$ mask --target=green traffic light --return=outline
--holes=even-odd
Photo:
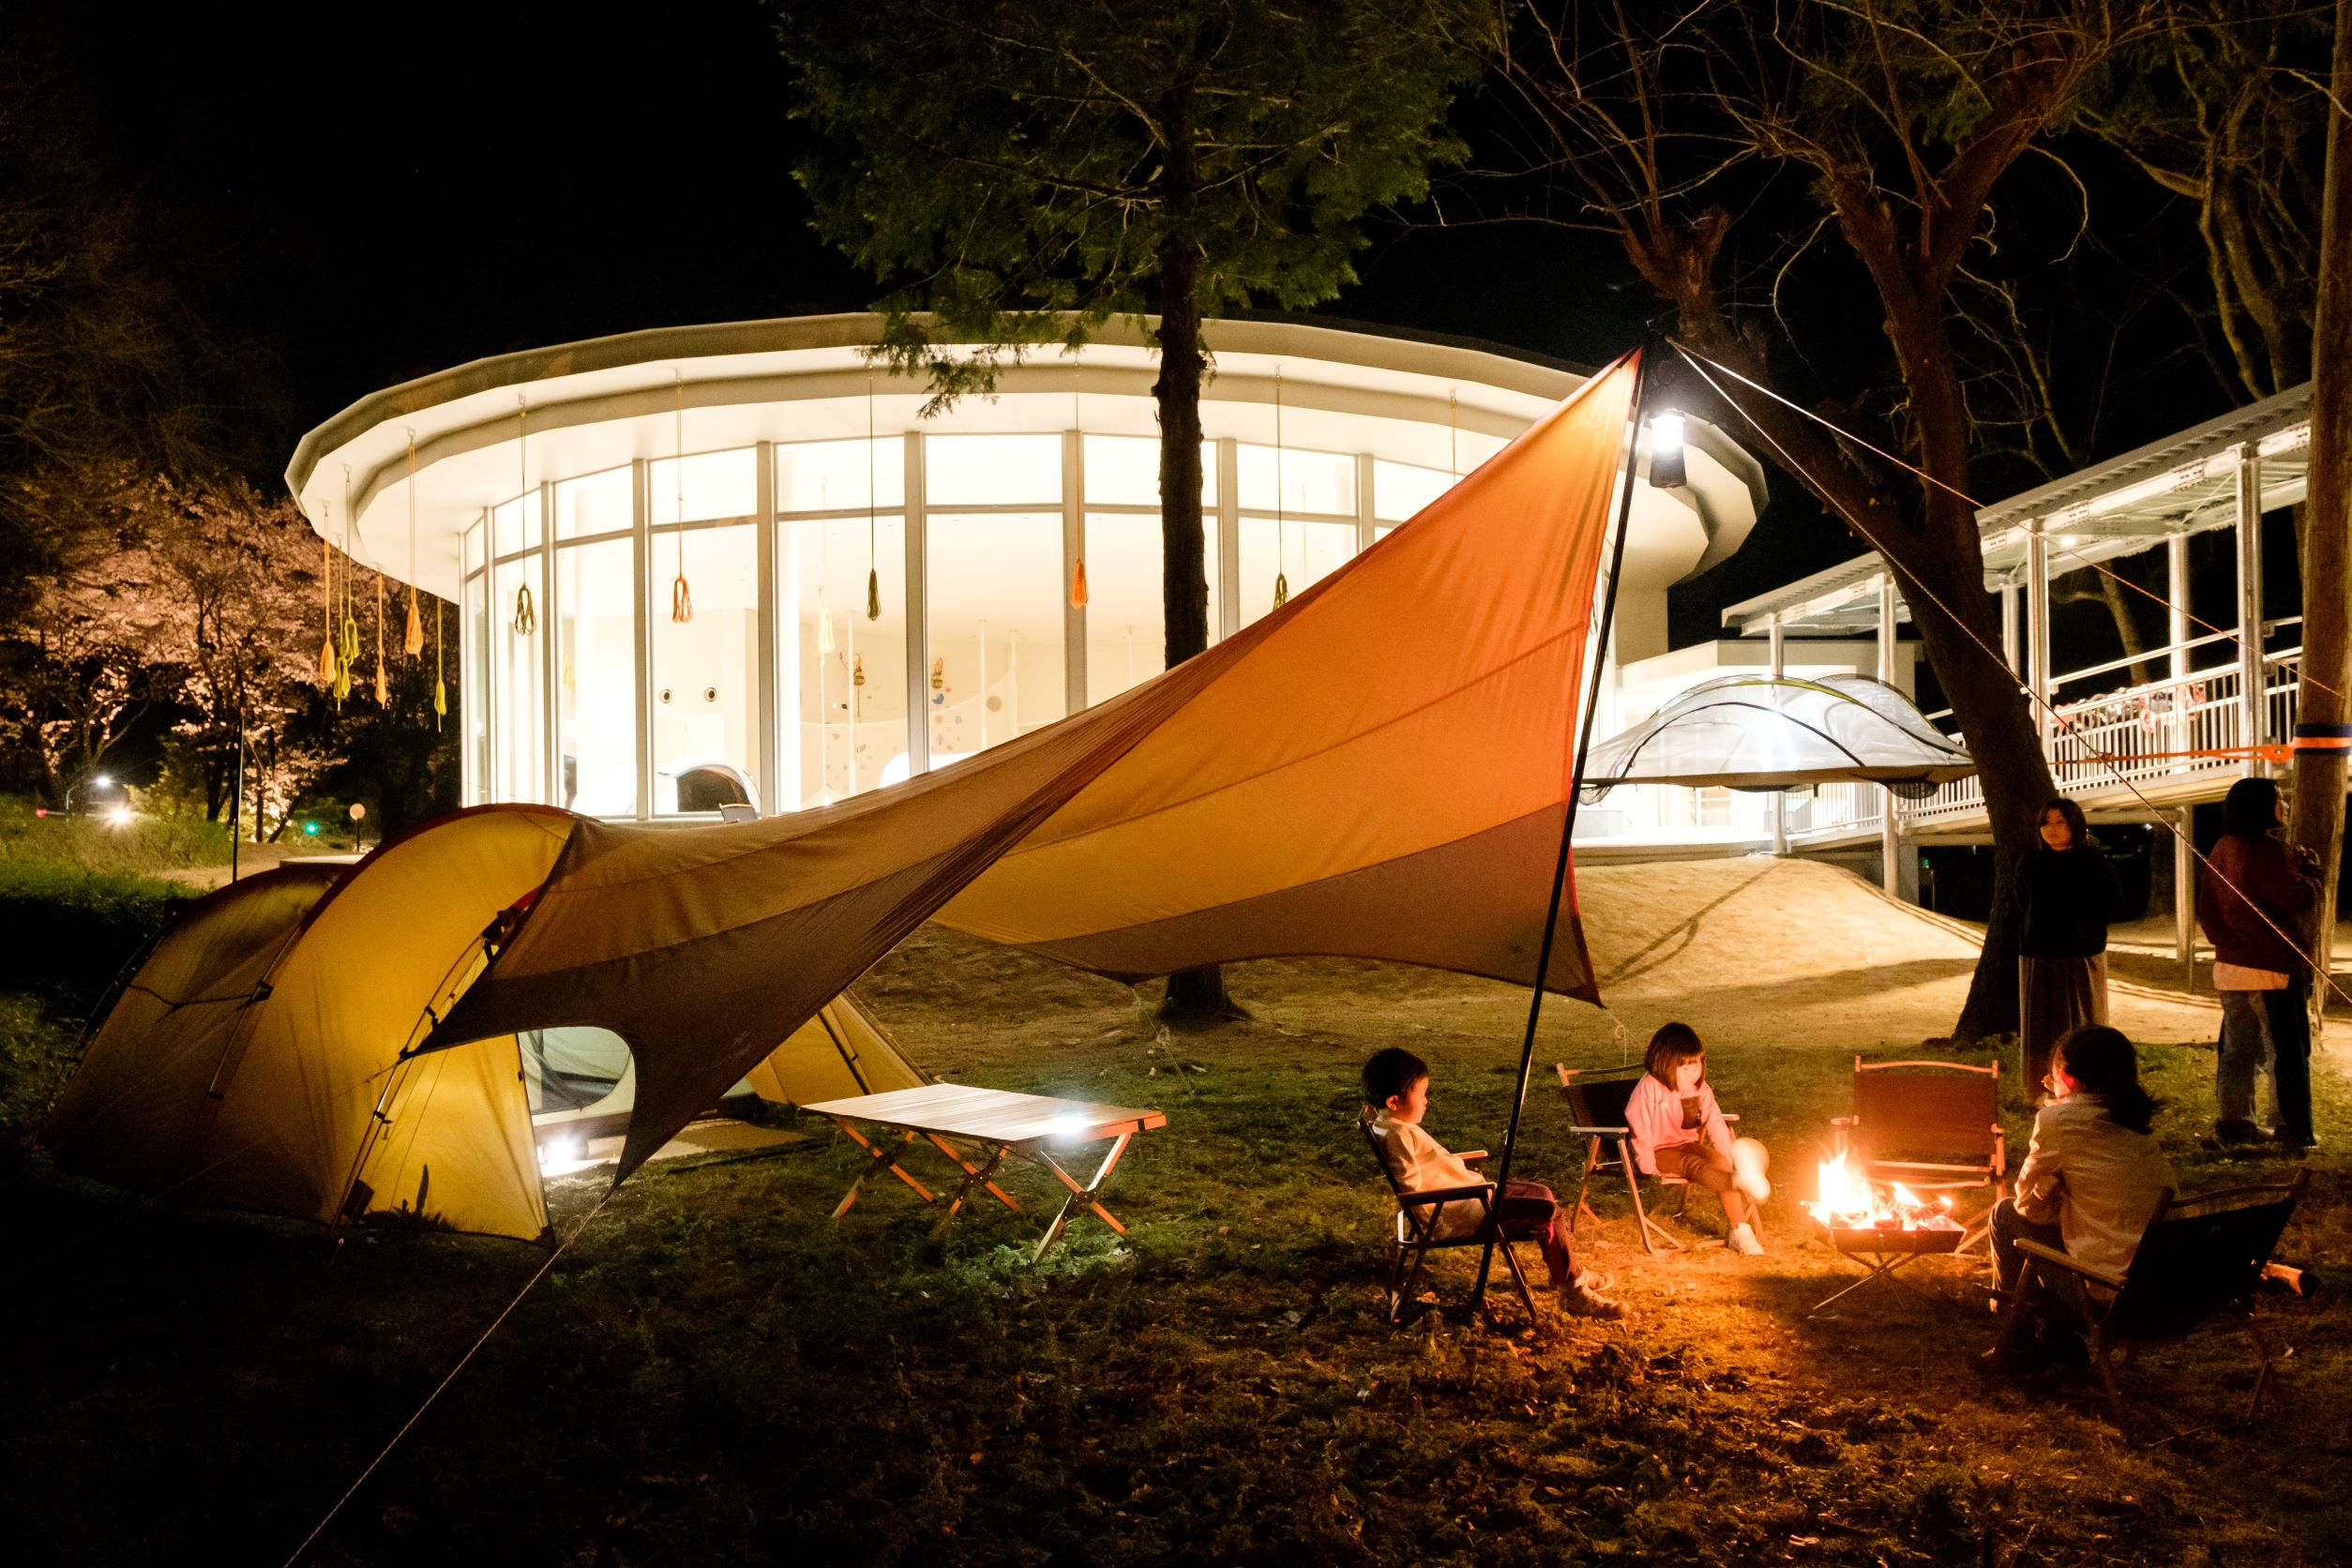
[[[316,836],[319,831],[318,823],[314,821],[306,821],[302,829],[306,836]]]

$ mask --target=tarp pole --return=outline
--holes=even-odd
[[[1636,352],[1634,387],[1621,468],[1622,486],[1607,583],[1571,776],[1547,911],[1535,971],[1515,1096],[1494,1187],[1498,1204],[1510,1176],[1529,1082],[1538,1026],[1570,858],[1570,848],[1597,710],[1600,686],[1607,655],[1633,497],[1638,481],[1636,469],[1648,379],[1649,345]],[[1472,1297],[1483,1304],[1498,1235],[1490,1225]]]

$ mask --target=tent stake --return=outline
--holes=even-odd
[[[1592,733],[1602,675],[1607,654],[1634,491],[1638,481],[1635,471],[1648,380],[1648,344],[1635,353],[1635,382],[1621,462],[1622,486],[1607,583],[1566,800],[1562,826],[1534,977],[1513,1106],[1494,1186],[1498,1204],[1510,1178],[1568,867],[1572,837]],[[1482,1308],[1498,1235],[1490,1225],[1471,1300]]]

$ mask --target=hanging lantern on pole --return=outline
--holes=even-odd
[[[678,550],[671,615],[673,623],[683,625],[692,622],[694,612],[690,588],[684,566],[685,516],[683,497],[684,460],[683,441],[683,371],[676,371],[673,453]]]
[[[440,731],[448,710],[446,687],[443,676],[443,628],[441,601],[436,597],[435,614],[434,643],[436,661],[436,675],[433,698],[433,706],[436,718],[436,732]]]
[[[336,665],[333,582],[333,544],[324,531],[322,536],[323,565],[322,576],[324,634],[321,648],[317,671],[318,682],[324,687],[331,687],[335,680]],[[331,528],[331,513],[327,526]]]

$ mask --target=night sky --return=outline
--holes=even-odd
[[[266,344],[282,385],[276,423],[254,445],[281,459],[303,430],[368,391],[480,356],[641,327],[862,309],[876,292],[813,237],[790,171],[800,133],[786,115],[790,83],[766,11],[753,0],[686,0],[655,8],[418,3],[394,8],[305,5],[112,9],[35,0],[26,9],[36,44],[87,121],[109,175],[136,191],[204,312],[223,329]],[[1364,281],[1326,308],[1332,317],[1470,337],[1591,365],[1636,342],[1653,304],[1608,241],[1550,228],[1425,226],[1382,229],[1360,263]],[[1777,475],[1775,504],[1738,558],[1676,596],[1677,641],[1709,635],[1716,608],[1855,553],[1855,543]],[[2103,455],[2218,412],[2226,403],[2207,379],[2188,376],[2138,398],[2099,443]],[[1879,350],[1874,315],[1851,323],[1864,353]]]

